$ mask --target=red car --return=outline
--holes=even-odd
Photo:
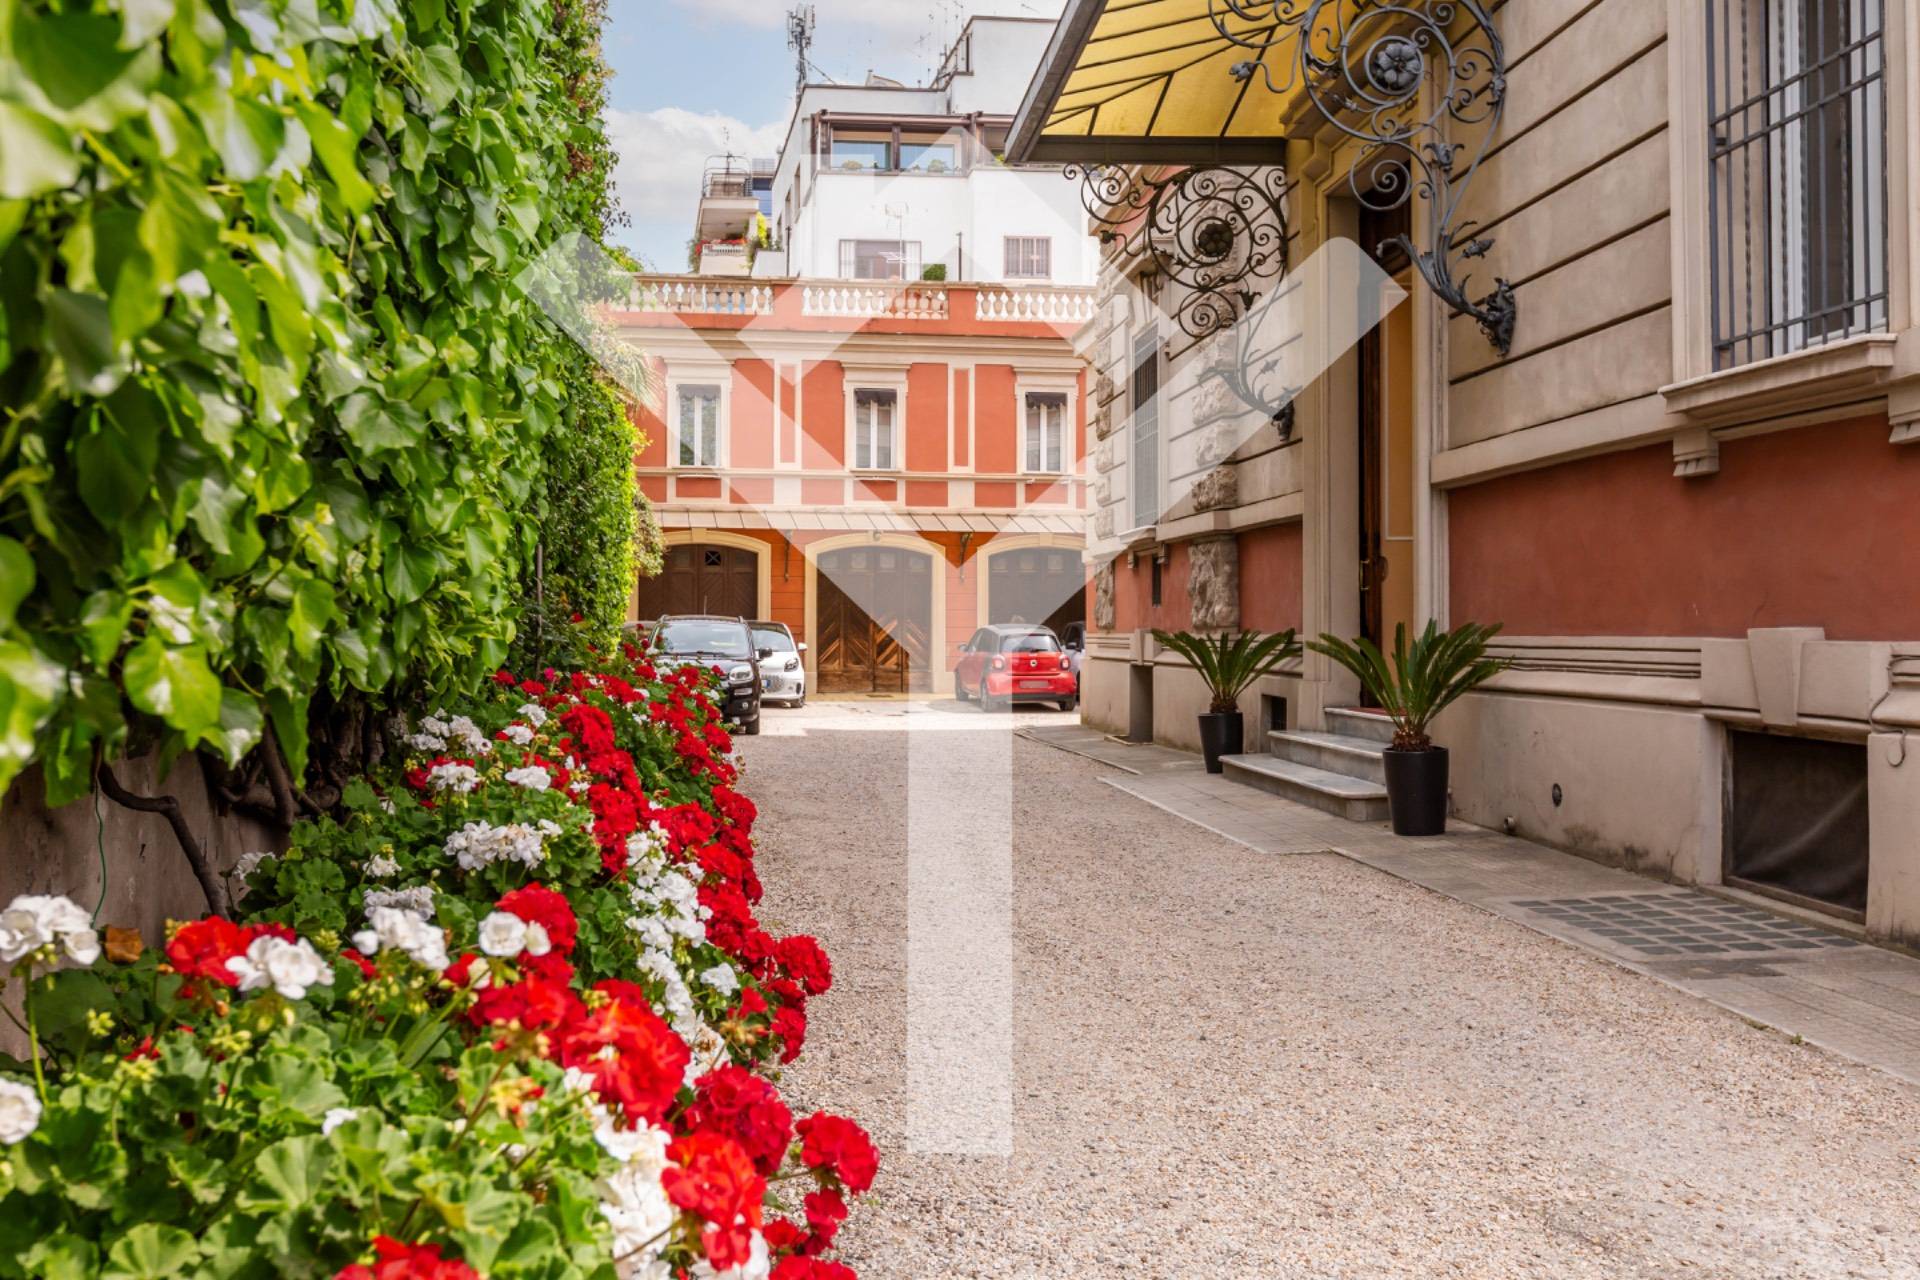
[[[954,672],[954,691],[957,701],[977,700],[984,711],[1002,710],[1015,702],[1054,702],[1063,710],[1072,710],[1077,704],[1077,681],[1058,637],[1049,628],[1027,624],[996,624],[979,629],[968,643],[959,646],[959,657]]]

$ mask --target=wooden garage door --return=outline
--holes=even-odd
[[[821,692],[901,692],[931,688],[932,584],[933,556],[894,547],[860,547],[827,552],[817,562],[818,685]]]
[[[669,614],[720,614],[754,619],[758,611],[758,556],[744,548],[703,544],[684,544],[667,548],[661,575],[640,581],[638,595],[639,617],[645,621]]]
[[[1080,553],[1076,550],[1040,547],[1011,550],[988,556],[990,623],[1010,623],[1045,624],[1058,632],[1070,622],[1085,622],[1085,571]]]

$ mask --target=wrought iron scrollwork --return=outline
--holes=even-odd
[[[1469,274],[1456,274],[1463,262],[1483,257],[1493,244],[1459,219],[1461,200],[1497,131],[1507,92],[1503,45],[1481,0],[1209,0],[1209,14],[1219,35],[1255,55],[1232,66],[1232,75],[1242,82],[1258,80],[1276,95],[1303,92],[1329,123],[1362,144],[1361,154],[1348,175],[1349,187],[1364,206],[1381,212],[1400,208],[1418,192],[1434,211],[1432,245],[1422,253],[1406,235],[1394,238],[1435,293],[1457,313],[1471,316],[1503,356],[1511,350],[1518,308],[1511,283],[1496,277],[1493,292],[1475,299]]]
[[[1067,178],[1081,180],[1082,201],[1105,246],[1119,245],[1120,256],[1148,259],[1156,271],[1181,287],[1173,319],[1195,344],[1233,327],[1251,311],[1263,286],[1286,276],[1292,236],[1285,206],[1292,186],[1279,168],[1191,167],[1165,177],[1151,177],[1138,169],[1096,166],[1068,166]]]

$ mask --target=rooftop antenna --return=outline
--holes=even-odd
[[[797,93],[803,91],[807,82],[809,63],[809,51],[813,42],[817,21],[816,7],[812,4],[797,4],[787,13],[788,45],[796,54],[797,74]]]

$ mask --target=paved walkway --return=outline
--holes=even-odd
[[[1920,960],[1859,941],[1813,917],[1665,884],[1516,838],[1454,821],[1445,837],[1418,840],[1395,837],[1385,825],[1348,822],[1206,771],[1197,756],[1159,746],[1128,744],[1078,724],[1022,727],[1023,735],[1111,766],[1118,772],[1102,780],[1173,814],[1263,853],[1334,852],[1585,949],[1756,1021],[1920,1085]]]
[[[992,718],[949,706],[910,717],[897,708],[825,705],[769,714],[765,736],[744,741],[773,930],[817,932],[835,959],[835,990],[814,1004],[807,1052],[783,1082],[797,1110],[828,1106],[869,1122],[884,1152],[880,1179],[843,1237],[862,1279],[1433,1280],[1920,1279],[1920,1089],[1748,1022],[1542,931],[1328,852],[1277,857],[1205,830],[1117,787],[1193,786],[1190,765],[1126,775],[1008,732],[1069,726],[1058,712]],[[966,759],[965,786],[996,739],[1005,745],[1012,779],[1012,1154],[953,1156],[913,1149],[908,1024],[914,943],[908,936],[916,759]],[[1276,841],[1293,831],[1256,806],[1243,819]],[[1006,825],[962,810],[951,825],[969,833]]]

